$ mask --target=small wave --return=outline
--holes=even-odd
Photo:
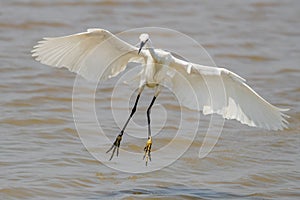
[[[36,27],[66,27],[69,25],[59,22],[51,22],[33,21],[27,21],[27,22],[15,24],[13,23],[0,23],[0,28],[5,28],[18,29],[27,30],[32,29]]]
[[[53,2],[49,1],[51,2],[17,2],[11,3],[15,6],[26,7],[33,7],[37,8],[48,7],[52,6],[53,7],[72,6],[117,6],[123,2],[119,1],[107,1],[93,2],[89,2],[87,3],[82,1],[76,2],[68,1],[70,2]]]
[[[277,70],[279,71],[275,72],[275,74],[289,74],[300,73],[300,69],[290,68],[284,68],[286,69]]]
[[[2,120],[2,123],[11,124],[9,125],[24,126],[38,125],[45,124],[43,125],[49,124],[51,125],[62,124],[66,123],[66,121],[62,119],[51,118],[47,119],[35,119],[37,118],[29,119],[17,119],[9,118],[11,119],[6,119]]]
[[[214,56],[217,56],[215,57],[223,58],[240,59],[244,59],[245,61],[245,59],[253,61],[261,62],[275,60],[274,58],[266,57],[267,56],[253,55],[248,55],[232,54],[218,54]]]
[[[260,8],[269,7],[273,7],[280,6],[280,3],[276,2],[257,2],[250,4],[254,7]]]
[[[183,199],[196,199],[217,198],[230,198],[243,197],[237,195],[228,193],[215,191],[210,189],[188,188],[184,186],[177,186],[175,187],[160,187],[149,189],[144,189],[140,188],[128,190],[123,190],[116,193],[113,193],[109,195],[112,197],[116,196],[123,197],[140,197],[151,196],[151,198],[159,198],[172,197],[176,199],[178,198]]]

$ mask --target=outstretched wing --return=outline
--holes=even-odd
[[[65,67],[71,71],[79,74],[89,80],[103,80],[117,75],[125,69],[128,62],[144,62],[144,58],[140,55],[138,55],[138,49],[135,47],[121,40],[106,30],[100,29],[88,29],[87,32],[61,37],[49,38],[45,38],[36,45],[32,51],[32,56],[38,61],[47,65],[60,68]]]
[[[202,110],[204,115],[209,114],[216,113],[227,119],[235,119],[250,126],[265,128],[271,130],[280,130],[287,127],[288,123],[284,117],[289,117],[281,112],[289,109],[281,109],[274,106],[269,103],[261,97],[252,89],[246,84],[244,79],[229,70],[223,68],[209,67],[191,63],[178,59],[173,56],[170,66],[180,73],[175,73],[171,78],[173,90],[183,105],[189,108],[194,109]],[[189,91],[186,86],[187,82],[189,84],[193,91]],[[193,100],[193,93],[197,96],[197,100]]]

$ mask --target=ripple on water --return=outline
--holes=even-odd
[[[15,24],[16,23],[0,23],[0,28],[10,29],[14,29],[29,30],[34,28],[43,27],[51,27],[56,28],[68,27],[68,25],[63,23],[57,22],[51,22],[33,21],[27,21],[27,22]]]
[[[0,193],[1,199],[146,199],[275,199],[292,198],[296,199],[300,196],[299,149],[300,116],[299,53],[298,41],[299,35],[299,5],[298,1],[237,1],[200,1],[195,0],[172,3],[164,1],[137,1],[133,2],[119,1],[24,0],[2,1],[1,3],[0,33],[0,57],[1,61],[0,74],[1,105],[0,130]],[[292,108],[287,113],[291,115],[289,129],[276,132],[246,127],[234,121],[226,122],[220,139],[208,157],[199,160],[198,153],[211,116],[201,117],[199,135],[182,158],[162,170],[145,174],[128,174],[110,168],[95,159],[88,153],[77,134],[72,116],[72,92],[75,74],[63,69],[56,69],[45,66],[35,61],[29,54],[33,45],[43,37],[56,36],[84,31],[88,27],[106,28],[115,33],[133,27],[142,27],[146,24],[175,27],[202,43],[215,55],[217,61],[228,66],[242,66],[236,72],[246,78],[255,89],[269,100],[285,108]],[[170,143],[177,131],[181,110],[188,115],[183,120],[187,126],[181,128],[187,132],[191,131],[189,127],[199,121],[191,110],[180,107],[175,97],[164,89],[157,102],[167,110],[170,119],[162,131],[154,137],[153,151]],[[131,109],[120,105],[127,105],[129,93],[112,96],[116,78],[98,86],[96,93],[96,106],[102,112],[96,113],[107,132],[118,131],[118,127],[107,113],[111,112],[111,99],[117,103],[116,111]],[[159,48],[165,44],[171,44],[185,51],[191,60],[199,58],[199,53],[179,41],[171,43],[174,35],[155,31],[153,44]],[[135,132],[146,135],[146,117],[144,112],[151,99],[152,91],[145,90],[138,109],[143,112],[134,119],[137,124],[145,125],[141,132],[138,128],[127,129],[128,133]],[[134,143],[132,137],[125,137],[121,145],[122,149],[140,153],[142,158],[145,139],[139,143]],[[95,103],[86,97],[94,90],[87,84],[77,88],[81,92],[75,100],[85,105]],[[178,149],[189,144],[187,138],[175,140]],[[153,156],[151,164],[161,162],[161,155]],[[91,152],[107,151],[105,147],[95,147]],[[153,122],[158,119],[156,112],[152,112]],[[135,44],[138,38],[137,34],[131,35]],[[112,161],[118,163],[123,154]],[[116,135],[112,134],[109,138],[113,141]],[[133,105],[135,96],[129,102]]]
[[[174,199],[191,199],[224,198],[241,198],[246,196],[232,194],[224,192],[217,192],[213,190],[208,189],[188,188],[184,186],[166,187],[161,187],[163,186],[159,187],[147,189],[140,188],[128,190],[124,190],[117,192],[112,193],[107,196],[110,197],[116,197],[114,198],[123,197],[121,198],[128,197],[126,198],[130,199],[133,197],[135,197],[143,199],[149,199],[150,195],[152,200],[152,198]]]
[[[38,118],[24,119],[8,118],[10,119],[6,119],[2,120],[3,123],[12,125],[21,126],[41,125],[58,125],[65,124],[67,120],[55,118],[42,119]]]
[[[276,58],[274,58],[258,55],[249,55],[233,54],[227,54],[224,53],[220,54],[216,54],[215,56],[218,58],[228,58],[232,59],[247,60],[258,62],[263,62],[276,60]]]

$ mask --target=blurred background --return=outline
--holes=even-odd
[[[0,127],[0,199],[99,199],[103,198],[128,199],[140,198],[145,199],[158,198],[181,199],[247,198],[252,199],[298,199],[300,195],[300,139],[299,134],[300,126],[300,1],[295,0],[277,1],[260,0],[242,1],[227,0],[223,1],[102,1],[84,0],[80,1],[62,0],[0,0],[0,100],[1,104]],[[197,157],[203,134],[201,127],[206,125],[209,118],[202,117],[198,134],[189,150],[179,159],[171,165],[161,170],[143,174],[134,174],[117,171],[106,166],[92,157],[82,144],[75,128],[72,113],[72,91],[75,75],[65,70],[47,67],[35,61],[31,56],[30,51],[37,41],[44,37],[62,36],[84,31],[88,28],[100,27],[116,33],[130,29],[151,26],[169,28],[182,32],[202,44],[218,66],[224,66],[247,79],[249,85],[271,103],[277,106],[290,109],[289,129],[276,132],[247,127],[235,121],[226,121],[222,135],[213,151],[204,160]],[[110,103],[106,100],[110,98],[114,80],[110,80],[97,90],[97,99],[101,104],[99,110],[110,112]],[[165,93],[160,102],[167,102],[171,123],[180,116],[180,110],[170,93]],[[110,114],[99,115],[99,119],[113,139],[119,130]],[[128,148],[140,148],[141,158],[145,140],[141,140],[136,146],[130,146],[124,140],[122,145]],[[191,61],[197,61],[197,54],[187,47],[183,46]],[[145,110],[152,92],[150,90],[141,102],[141,109]],[[169,126],[164,130],[168,136],[177,131],[176,127]],[[158,49],[162,41],[152,41]],[[160,162],[160,157],[155,157],[152,162]],[[168,43],[176,42],[165,36]],[[168,143],[168,137],[159,144]],[[140,112],[138,116],[145,116],[144,112]],[[185,124],[194,123],[192,119]],[[155,118],[154,110],[151,115]]]

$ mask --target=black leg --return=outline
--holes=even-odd
[[[151,109],[160,91],[160,89],[158,86],[157,89],[153,98],[147,110],[147,114],[148,128],[148,139],[145,147],[144,148],[144,153],[145,151],[143,158],[144,160],[146,157],[146,166],[148,162],[148,158],[151,162],[151,152],[152,142],[151,131],[151,127],[150,122],[151,124],[151,119],[150,115],[151,113]]]
[[[151,136],[151,129],[150,124],[151,120],[150,116],[151,112],[151,109],[156,99],[156,96],[154,96],[147,110],[147,114],[148,128],[148,140]]]
[[[115,142],[114,142],[110,148],[106,153],[109,153],[113,149],[112,154],[109,160],[111,160],[113,157],[116,150],[117,150],[117,157],[119,153],[120,142],[121,144],[122,137],[127,126],[130,120],[136,111],[138,102],[140,97],[140,95],[143,89],[143,87],[142,86],[139,90],[139,92],[135,101],[135,103],[131,111],[131,113],[128,118],[121,131],[116,138]]]

